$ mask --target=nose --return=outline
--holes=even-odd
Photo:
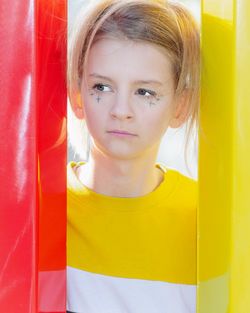
[[[132,110],[131,103],[131,99],[127,92],[118,92],[114,100],[114,103],[110,110],[110,114],[112,118],[117,119],[123,120],[130,119],[132,118],[134,114]]]

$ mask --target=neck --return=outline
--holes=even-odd
[[[83,184],[95,192],[115,197],[137,197],[145,195],[151,192],[162,182],[164,175],[160,169],[155,167],[155,165],[157,154],[157,150],[147,154],[143,153],[143,155],[132,159],[119,159],[104,155],[94,146],[91,148],[89,160],[84,166],[78,168],[77,175]]]

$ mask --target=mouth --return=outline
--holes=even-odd
[[[138,135],[122,130],[110,130],[112,131],[107,131],[107,133],[108,133],[119,136],[119,135],[122,136],[136,136]]]

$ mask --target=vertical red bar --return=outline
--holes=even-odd
[[[35,21],[35,2],[31,0],[26,1],[14,0],[10,2],[6,0],[0,0],[0,36],[1,40],[0,51],[0,150],[0,275],[0,311],[6,313],[35,312],[37,287],[37,226],[38,222],[37,197],[37,138],[36,119],[37,113],[36,96]]]
[[[66,229],[66,44],[67,27],[66,22],[66,0],[38,0],[13,1],[0,0],[0,36],[1,40],[0,53],[0,134],[0,297],[0,312],[11,313],[65,312],[65,303]]]
[[[37,0],[38,41],[37,58],[37,71],[38,75],[37,88],[37,98],[39,110],[39,116],[38,143],[40,183],[39,246],[38,279],[39,277],[38,304],[38,312],[65,312],[66,304],[66,273],[65,269],[66,265],[66,156],[67,152],[66,133],[66,102],[67,97],[66,86],[66,65],[67,31],[66,16],[67,18],[67,2],[64,0]]]

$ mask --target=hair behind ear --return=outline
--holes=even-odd
[[[187,120],[189,116],[189,112],[190,108],[189,109],[190,91],[187,89],[185,89],[181,94],[176,96],[175,103],[175,108],[172,110],[174,111],[172,119],[170,121],[169,126],[172,128],[178,128]]]
[[[79,119],[84,119],[84,115],[83,106],[82,97],[80,91],[76,91],[72,93],[70,97],[70,104],[73,112],[75,116]]]

